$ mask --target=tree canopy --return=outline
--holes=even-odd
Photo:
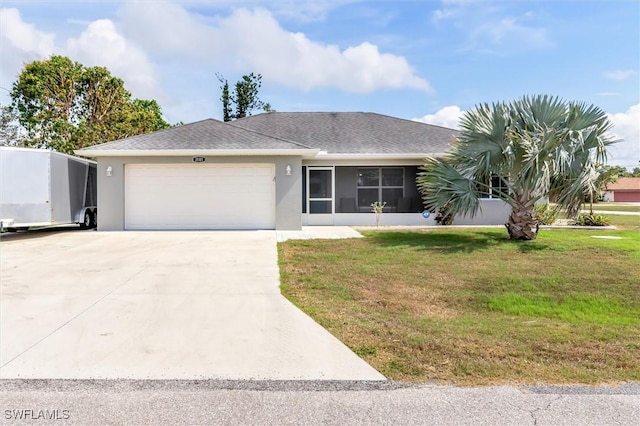
[[[17,115],[13,109],[9,106],[4,105],[0,105],[0,146],[21,146],[22,139],[18,129],[17,119]]]
[[[115,77],[104,67],[86,67],[63,56],[52,56],[45,60],[34,61],[25,65],[17,80],[13,85],[11,93],[12,102],[11,107],[24,131],[21,144],[25,146],[47,148],[66,153],[72,153],[76,149],[166,128],[171,126],[163,119],[161,109],[155,100],[134,99],[125,88],[123,80]]]
[[[492,197],[501,199],[512,208],[506,227],[511,239],[528,240],[537,237],[538,225],[535,215],[535,204],[548,197],[554,199],[560,209],[572,215],[578,212],[586,195],[597,189],[598,167],[606,162],[607,146],[616,142],[608,132],[612,125],[605,112],[595,106],[577,102],[570,102],[546,95],[523,97],[508,103],[481,104],[464,113],[460,121],[461,131],[450,154],[444,157],[428,159],[417,180],[427,209],[453,215],[459,214],[474,216],[480,210],[480,195],[490,193]],[[497,179],[502,183],[492,185]]]
[[[223,109],[223,120],[226,122],[251,115],[254,110],[260,109],[267,112],[272,111],[271,105],[260,100],[258,94],[261,87],[262,74],[257,74],[251,73],[247,75],[243,75],[241,79],[235,83],[233,91],[230,90],[228,81],[221,74],[215,74],[222,85],[220,88],[222,92],[221,99]]]

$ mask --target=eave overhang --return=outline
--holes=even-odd
[[[316,149],[188,149],[150,150],[139,149],[133,150],[120,150],[96,149],[87,148],[74,151],[76,155],[87,157],[158,157],[169,156],[173,157],[180,156],[281,156],[299,156],[303,158],[315,158],[320,151]]]

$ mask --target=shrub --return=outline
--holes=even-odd
[[[539,224],[548,225],[552,225],[556,220],[558,215],[558,211],[550,206],[548,203],[536,205],[535,211],[535,215],[537,220]]]
[[[606,226],[610,224],[610,220],[607,216],[599,214],[579,214],[575,220],[575,225],[584,226]]]
[[[379,224],[381,215],[383,212],[383,210],[387,203],[385,202],[376,201],[372,203],[371,204],[372,211],[375,215],[376,228],[377,226],[378,228]]]

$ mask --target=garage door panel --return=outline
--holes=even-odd
[[[614,201],[617,202],[640,202],[640,191],[635,191],[625,192],[618,191],[614,192]]]
[[[126,165],[125,170],[125,229],[275,229],[275,188],[274,177],[275,169],[272,164],[245,165]]]

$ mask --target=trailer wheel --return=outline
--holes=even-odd
[[[84,214],[83,221],[80,225],[81,229],[87,229],[91,227],[93,220],[91,212],[87,209]]]
[[[93,228],[97,228],[97,208],[93,213],[92,217],[91,226]]]

